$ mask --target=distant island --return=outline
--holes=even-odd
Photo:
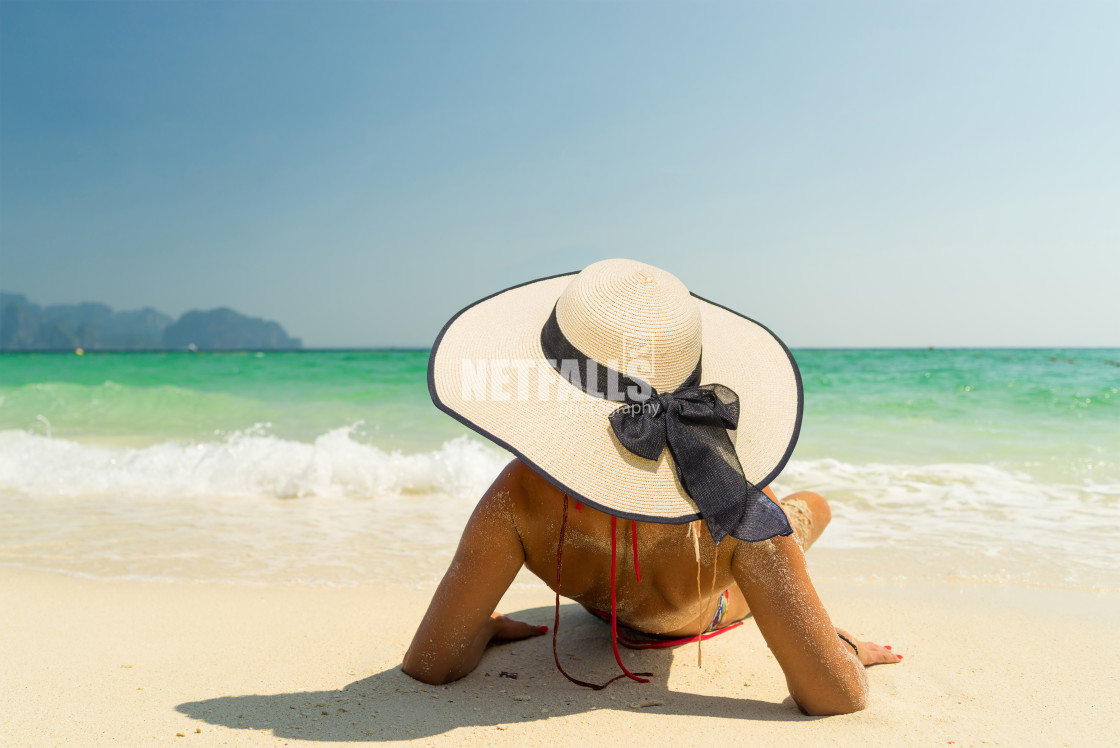
[[[194,310],[185,313],[176,320],[152,308],[130,311],[115,311],[105,304],[89,302],[41,307],[20,294],[0,292],[0,351],[123,350],[261,350],[298,349],[302,347],[300,339],[290,337],[277,322],[246,316],[226,307],[204,311]]]

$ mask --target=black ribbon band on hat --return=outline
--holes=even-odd
[[[745,477],[727,429],[736,429],[740,412],[738,394],[722,384],[700,384],[701,362],[674,392],[660,394],[649,383],[610,368],[580,352],[562,332],[557,322],[555,306],[541,333],[541,345],[548,363],[572,384],[589,395],[624,403],[609,415],[611,426],[620,443],[633,454],[655,461],[668,446],[681,485],[699,509],[717,546],[727,535],[752,543],[793,532],[782,509]]]

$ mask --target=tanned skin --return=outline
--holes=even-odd
[[[751,614],[785,674],[790,694],[803,712],[814,715],[850,713],[866,707],[868,687],[863,667],[898,662],[902,657],[873,642],[860,641],[833,626],[808,576],[802,547],[793,535],[750,544],[727,536],[718,552],[705,526],[699,533],[701,564],[701,602],[697,594],[695,550],[687,526],[637,522],[641,584],[634,577],[630,521],[617,521],[617,607],[619,620],[645,633],[675,637],[691,636],[709,626],[723,590],[731,590],[725,625]],[[437,590],[403,660],[402,671],[425,683],[442,684],[464,677],[477,666],[488,644],[539,636],[548,630],[495,613],[496,606],[523,565],[555,590],[556,561],[564,494],[516,459],[505,468],[480,501],[467,524],[452,562]],[[592,609],[610,610],[610,516],[585,505],[577,512],[575,500],[569,500],[560,594]],[[784,499],[803,502],[813,520],[801,542],[808,549],[830,521],[829,504],[816,493],[800,492]],[[837,634],[838,630],[858,645],[859,656]]]

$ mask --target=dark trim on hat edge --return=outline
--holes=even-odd
[[[778,462],[774,469],[759,483],[759,489],[768,486],[781,472],[791,457],[799,438],[804,409],[804,400],[803,381],[797,363],[788,346],[768,327],[749,317],[727,307],[690,292],[692,296],[712,306],[717,307],[751,322],[766,331],[784,350],[790,363],[795,377],[798,401],[794,427],[789,444],[784,455]]]
[[[503,289],[477,300],[463,308],[445,323],[431,347],[427,371],[427,382],[430,397],[437,408],[465,426],[511,453],[549,483],[570,497],[605,513],[625,519],[662,524],[683,524],[703,518],[699,513],[672,518],[631,513],[607,507],[574,491],[525,456],[521,451],[454,411],[439,399],[434,380],[434,363],[438,348],[446,332],[459,317],[472,308],[504,293],[529,285],[562,277],[578,275],[579,271],[553,275],[528,281]],[[777,341],[786,354],[794,373],[798,399],[794,428],[785,453],[771,472],[757,485],[761,489],[767,487],[777,477],[788,462],[799,438],[804,406],[803,381],[797,364],[789,348],[772,330],[753,319],[722,305],[690,292],[694,298],[747,320],[763,329]]]

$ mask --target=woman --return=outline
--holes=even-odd
[[[579,273],[536,281],[490,296],[462,311],[446,325],[432,350],[428,385],[436,406],[517,455],[485,494],[468,523],[451,566],[437,590],[402,664],[406,673],[427,683],[445,683],[470,673],[489,643],[543,634],[546,630],[496,614],[496,605],[522,566],[598,615],[636,631],[671,639],[721,631],[750,613],[786,675],[792,698],[808,714],[839,714],[863,709],[868,698],[864,666],[900,660],[886,648],[857,640],[832,625],[806,573],[803,550],[817,538],[830,518],[827,503],[814,493],[794,494],[780,506],[767,487],[788,460],[799,432],[802,409],[801,381],[789,350],[764,326],[689,293],[682,283],[664,270],[624,259],[594,263]]]

